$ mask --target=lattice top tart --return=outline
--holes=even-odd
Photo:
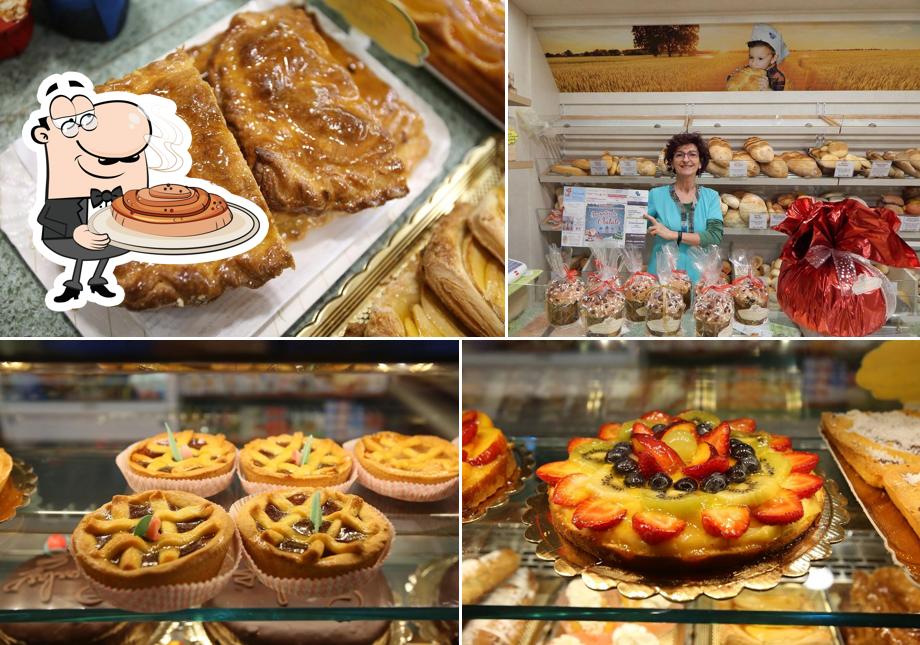
[[[201,479],[218,476],[231,471],[234,465],[235,447],[221,434],[213,435],[187,430],[183,430],[173,434],[180,459],[177,460],[169,444],[168,433],[162,433],[140,443],[129,455],[129,464],[132,471],[141,476],[169,479]]]
[[[245,547],[257,566],[270,575],[285,578],[322,578],[340,575],[375,565],[386,552],[393,537],[391,526],[382,514],[359,497],[326,489],[293,489],[255,495],[243,505],[237,517],[237,523]]]
[[[332,439],[308,437],[298,432],[293,434],[284,434],[254,439],[243,447],[240,454],[240,468],[246,479],[251,481],[293,486],[319,487],[340,484],[346,481],[351,473],[352,458]]]
[[[354,454],[363,467],[371,474],[380,479],[432,484],[448,481],[458,476],[459,468],[458,450],[452,443],[439,437],[428,435],[404,435],[393,432],[385,431],[362,437],[355,445]]]
[[[85,516],[74,530],[72,541],[76,560],[93,579],[115,588],[142,588],[155,585],[186,583],[207,580],[218,573],[233,540],[234,526],[228,514],[218,505],[191,493],[154,490],[136,494],[115,496],[112,501]]]

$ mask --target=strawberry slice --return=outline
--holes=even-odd
[[[570,461],[559,461],[557,462],[549,462],[539,467],[536,471],[537,477],[550,485],[554,485],[566,477],[572,474],[580,473],[581,469],[578,465]]]
[[[732,466],[731,462],[728,457],[716,455],[705,462],[698,464],[683,467],[682,472],[686,475],[701,480],[715,472],[725,472]]]
[[[824,481],[822,477],[809,473],[797,472],[793,471],[782,484],[782,487],[795,493],[801,500],[813,496],[823,485]]]
[[[623,506],[615,502],[599,499],[588,499],[580,503],[576,508],[572,518],[572,523],[578,528],[585,529],[602,530],[610,528],[618,524],[625,516],[628,510]]]
[[[592,496],[591,492],[587,487],[588,476],[581,473],[577,473],[568,476],[561,480],[555,487],[551,498],[553,503],[567,507],[575,507]]]
[[[596,440],[593,438],[585,437],[576,437],[571,439],[568,443],[567,447],[567,451],[570,455],[579,445]]]
[[[469,462],[471,465],[478,466],[490,463],[507,450],[507,443],[503,435],[499,434],[493,442],[484,450],[476,456],[470,459]]]
[[[643,469],[643,454],[649,454],[654,458],[655,472],[673,473],[683,467],[684,463],[676,452],[666,444],[651,435],[640,434],[632,437],[633,451],[638,455],[640,469]],[[651,463],[645,458],[646,468],[651,468]]]
[[[616,423],[605,423],[600,426],[597,436],[598,438],[609,441],[618,441],[618,439],[622,424]]]
[[[700,437],[700,440],[714,447],[718,455],[724,457],[729,455],[730,435],[731,431],[727,422],[723,422],[710,432]]]
[[[650,478],[653,474],[660,472],[664,472],[653,455],[649,452],[637,454],[637,458],[639,471],[646,479]]]
[[[467,445],[474,439],[478,431],[478,413],[474,410],[464,411],[462,418],[462,445]]]
[[[792,446],[790,437],[783,435],[771,435],[770,444],[771,448],[779,452],[790,451]]]
[[[745,433],[753,433],[756,429],[756,422],[750,418],[745,417],[736,419],[728,420],[725,422],[730,426],[730,430]]]
[[[650,544],[658,544],[673,538],[680,534],[686,527],[685,521],[670,515],[654,511],[643,511],[633,515],[632,520],[633,529],[637,532],[642,540]]]
[[[694,466],[702,464],[714,457],[718,456],[715,448],[707,443],[699,443],[695,452],[689,464],[690,466]]]
[[[805,473],[809,472],[815,468],[819,461],[818,455],[813,453],[800,451],[792,451],[785,455],[792,463],[791,473]]]
[[[644,414],[639,418],[644,421],[648,421],[653,425],[660,424],[664,424],[666,425],[672,423],[675,419],[670,415],[659,410],[654,410]]]
[[[804,510],[801,502],[797,494],[790,490],[781,490],[777,497],[752,509],[753,516],[763,524],[772,525],[787,524],[801,519],[804,515]]]
[[[727,506],[703,509],[701,516],[701,524],[705,531],[712,536],[733,539],[740,537],[748,529],[750,522],[750,509],[746,506]]]
[[[467,451],[468,450],[463,449],[462,452],[462,460],[464,463],[468,463],[469,455]]]
[[[631,428],[631,432],[633,436],[638,435],[647,435],[654,436],[654,433],[651,428],[640,422],[635,422]]]

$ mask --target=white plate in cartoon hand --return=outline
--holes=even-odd
[[[228,249],[245,243],[259,232],[259,221],[255,215],[245,208],[228,202],[228,206],[232,214],[232,219],[227,225],[215,231],[189,236],[162,236],[131,230],[118,223],[112,215],[110,207],[103,208],[92,215],[89,222],[90,229],[95,232],[108,235],[112,246],[142,253],[165,255],[201,254]]]

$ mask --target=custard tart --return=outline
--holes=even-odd
[[[254,439],[244,446],[240,454],[240,470],[248,481],[281,485],[319,487],[337,485],[347,481],[352,468],[352,458],[333,439],[306,437],[300,432],[292,434],[284,434]]]
[[[362,437],[355,443],[354,454],[358,461],[371,475],[384,480],[429,484],[443,483],[458,476],[458,450],[452,443],[442,438],[430,435],[404,435],[389,431],[384,431]]]
[[[140,476],[173,480],[178,479],[202,479],[219,476],[231,471],[234,465],[236,449],[222,434],[214,435],[187,430],[173,433],[180,459],[176,460],[170,446],[167,433],[161,433],[138,444],[129,456],[129,466],[132,472]]]

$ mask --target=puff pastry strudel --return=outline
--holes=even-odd
[[[115,91],[160,95],[175,102],[178,114],[191,130],[192,140],[189,152],[193,162],[188,176],[208,180],[260,206],[268,214],[270,222],[266,237],[259,245],[247,252],[226,260],[188,265],[167,265],[133,262],[116,267],[115,274],[125,293],[124,306],[133,310],[204,303],[219,297],[225,290],[242,286],[256,289],[294,265],[293,259],[271,220],[272,216],[244,159],[225,122],[210,87],[203,81],[187,55],[180,51],[97,88],[98,92]]]

